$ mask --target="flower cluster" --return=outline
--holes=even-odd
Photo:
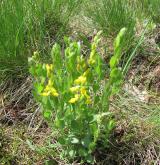
[[[99,37],[102,32],[103,31],[101,31],[97,33],[97,36],[95,36],[94,40],[91,46],[91,51],[90,56],[88,62],[89,65],[94,65],[96,62],[97,48],[98,43],[100,42],[100,38]]]
[[[59,97],[57,96],[59,95],[57,91],[53,86],[53,82],[50,78],[48,81],[48,83],[42,93],[39,94],[42,96],[50,96],[50,95],[55,97]]]
[[[82,57],[84,56],[78,56],[77,59],[77,68],[76,68],[78,72],[85,70],[87,67],[87,65],[84,58]]]
[[[89,70],[88,68],[85,72],[74,81],[74,85],[77,85],[75,86],[70,88],[70,90],[73,94],[74,92],[74,97],[69,100],[69,103],[73,103],[71,104],[78,102],[78,100],[85,99],[85,103],[87,104],[91,104],[91,99],[87,91],[86,84],[87,86],[87,76],[89,72]]]
[[[57,91],[54,87],[53,84],[53,79],[52,81],[53,77],[52,79],[53,65],[51,64],[46,64],[46,68],[48,80],[48,83],[44,89],[43,92],[40,93],[41,96],[51,96],[58,97],[58,95],[59,95]]]

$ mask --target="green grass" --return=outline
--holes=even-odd
[[[160,10],[159,5],[160,7],[160,1],[158,0],[137,0],[136,2],[137,8],[139,11],[139,15],[141,15],[143,19],[150,19],[156,24],[160,24]]]
[[[87,5],[86,10],[85,12],[87,17],[89,17],[92,23],[92,26],[97,28],[103,30],[104,37],[108,40],[112,40],[112,38],[116,36],[118,32],[121,28],[125,27],[127,28],[127,32],[122,43],[123,47],[123,54],[120,66],[125,67],[126,63],[130,58],[132,53],[134,56],[136,51],[137,53],[137,46],[135,46],[139,44],[139,38],[136,37],[136,19],[137,11],[135,10],[135,6],[128,0],[120,0],[122,1],[116,0],[97,0],[92,3],[92,1],[87,1]],[[109,51],[105,52],[108,54],[112,54],[114,52],[107,52]]]
[[[28,56],[32,55],[34,50],[39,50],[43,52],[48,50],[52,46],[55,41],[60,39],[66,32],[68,28],[68,24],[73,15],[77,11],[77,7],[81,4],[81,1],[73,0],[69,1],[63,0],[20,0],[22,1],[16,0],[12,0],[8,1],[2,0],[0,7],[0,71],[1,73],[9,71],[13,72],[18,70],[19,71],[27,66],[27,60]]]
[[[133,37],[134,33],[134,29],[136,21],[135,14],[131,5],[129,5],[129,2],[125,0],[117,1],[119,0],[96,0],[93,4],[92,1],[87,1],[88,3],[87,9],[86,13],[89,18],[93,21],[94,26],[98,25],[97,26],[107,35],[105,36],[115,36],[120,29],[124,27],[126,27],[128,30],[127,34],[128,33],[127,37],[129,41]]]

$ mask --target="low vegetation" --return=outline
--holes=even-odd
[[[160,31],[159,0],[120,0],[97,0],[93,1],[89,0],[12,0],[8,1],[2,0],[0,6],[0,165],[11,164],[19,165],[32,164],[44,164],[49,165],[62,164],[66,165],[73,164],[102,164],[117,165],[122,164],[145,165],[160,164],[160,88]]]

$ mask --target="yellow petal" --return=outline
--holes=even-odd
[[[76,102],[78,100],[75,98],[71,98],[69,101],[69,103],[73,103],[72,104]]]
[[[84,78],[85,77],[89,74],[90,70],[89,67],[83,74]]]
[[[51,88],[51,94],[56,97],[60,96],[59,95],[55,88]]]
[[[77,69],[76,67],[77,71],[80,71],[80,67],[81,69],[80,64],[77,64]]]
[[[43,92],[39,95],[44,96],[49,96],[50,95],[50,91],[46,92]]]
[[[87,67],[86,63],[83,63],[82,66],[83,70],[84,69]]]
[[[77,78],[74,82],[76,84],[84,84],[86,81],[87,80],[85,76],[81,76]]]
[[[93,59],[89,59],[88,63],[91,65],[95,64],[96,61]]]
[[[91,100],[90,96],[87,96],[86,104],[91,104]]]
[[[71,86],[70,91],[74,93],[75,92],[79,91],[80,87],[81,86],[74,86],[76,87],[72,87]]]
[[[45,89],[46,90],[51,90],[49,89],[53,87],[53,82],[50,78],[48,81],[48,83]]]
[[[49,78],[53,69],[53,65],[51,64],[46,64],[47,75]]]
[[[84,87],[81,88],[81,93],[82,95],[86,95],[87,93],[86,88]]]
[[[70,99],[69,102],[69,103],[73,103],[72,104],[78,101],[80,96],[77,94],[76,93],[75,97]]]
[[[75,94],[75,98],[78,99],[80,98],[80,95],[79,94]]]
[[[56,97],[58,97],[60,95],[56,92],[52,92],[52,95]]]

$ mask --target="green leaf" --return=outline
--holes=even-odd
[[[114,86],[112,88],[112,95],[113,95],[119,92],[120,89],[118,88],[120,87]]]
[[[29,68],[29,72],[34,76],[35,76],[35,68],[36,67],[32,66]]]
[[[92,155],[91,154],[87,154],[89,155],[86,157],[87,162],[91,164],[95,163],[94,162],[94,159]]]
[[[115,124],[114,120],[110,120],[108,124],[108,130],[112,130],[115,125]]]
[[[74,137],[71,139],[71,143],[74,144],[78,144],[79,143],[79,139],[78,139],[75,137]]]
[[[90,137],[88,136],[87,136],[81,140],[82,145],[87,148],[88,148],[91,142],[92,142]]]
[[[73,158],[75,156],[76,152],[77,151],[71,150],[70,149],[69,153],[68,153],[71,158]]]
[[[77,120],[72,120],[71,123],[71,127],[73,130],[74,131],[79,132],[81,130],[81,126],[79,125],[82,123],[75,121]]]
[[[94,100],[94,104],[97,105],[100,101],[100,96],[96,95],[98,96],[95,96]]]
[[[52,112],[48,110],[46,111],[44,111],[43,115],[45,119],[51,119],[52,115]]]
[[[55,123],[56,127],[57,127],[61,129],[65,127],[65,124],[64,119],[58,119],[58,117],[55,121]]]
[[[41,96],[42,99],[41,100],[42,105],[46,107],[44,108],[48,108],[46,106],[48,102],[48,97],[46,96]]]
[[[118,60],[116,56],[112,56],[110,60],[110,67],[112,68],[116,67],[117,63],[118,65]]]
[[[120,48],[120,45],[124,36],[124,34],[125,34],[127,29],[126,28],[122,28],[118,34],[115,40],[114,46],[116,50],[119,46]]]
[[[62,59],[61,48],[59,44],[58,46],[57,42],[52,48],[51,52],[51,56],[53,61],[54,66],[57,72],[60,72],[62,67]]]
[[[45,87],[41,84],[36,83],[34,86],[39,94],[40,93],[41,93],[44,88]]]
[[[61,145],[65,145],[66,141],[66,139],[62,137],[60,137],[59,136],[58,141]]]
[[[83,148],[80,148],[78,151],[80,156],[85,157],[88,155],[87,150]]]
[[[122,74],[120,70],[117,68],[113,68],[115,69],[111,70],[110,77],[112,78],[116,78],[121,79],[122,78]]]

